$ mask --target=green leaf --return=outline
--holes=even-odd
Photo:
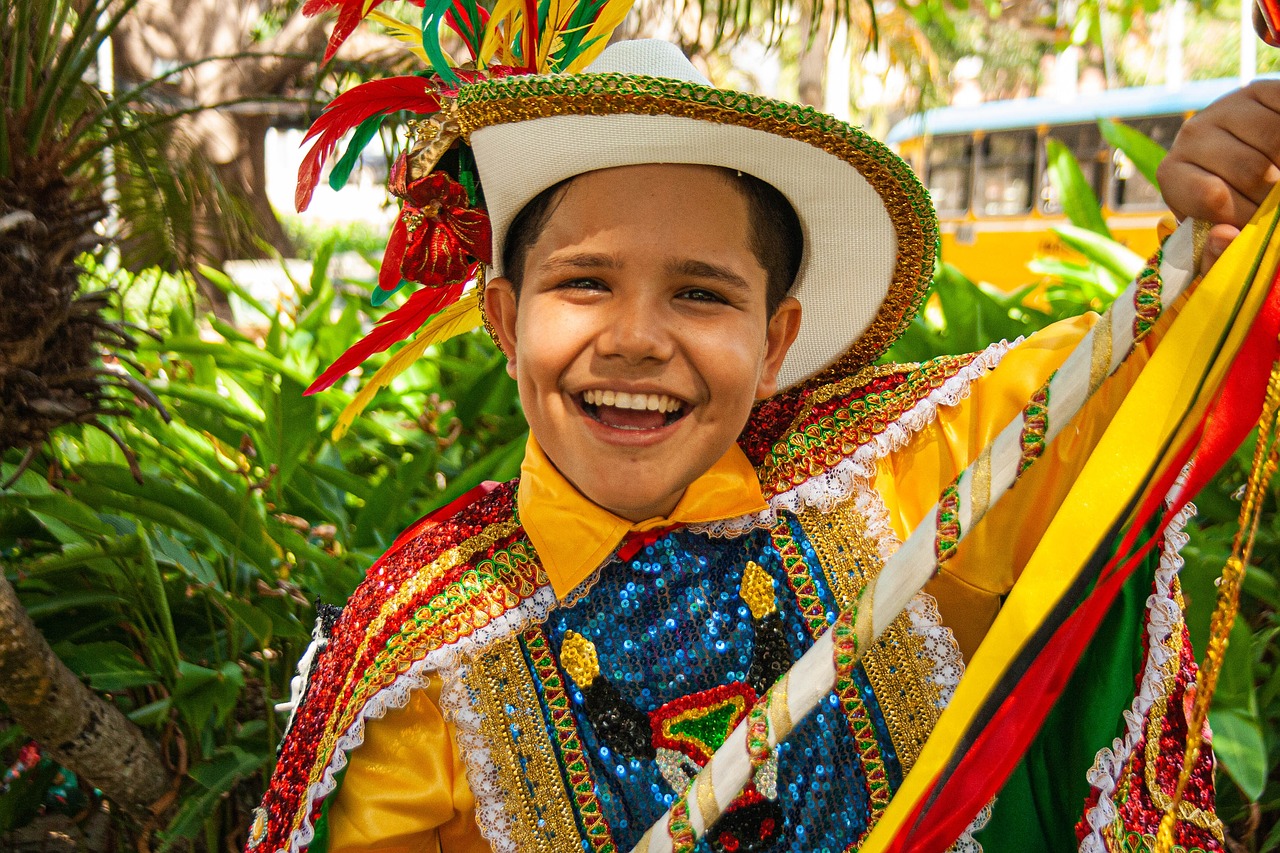
[[[1219,762],[1251,802],[1257,802],[1262,795],[1267,781],[1267,755],[1266,746],[1259,720],[1241,709],[1216,709],[1210,711],[1210,724],[1213,731],[1213,750]]]
[[[1124,153],[1152,186],[1158,187],[1157,170],[1167,152],[1163,147],[1135,128],[1107,119],[1103,119],[1098,122],[1101,133],[1107,142]]]
[[[271,642],[273,626],[272,619],[255,605],[232,597],[225,598],[220,600],[216,598],[212,599],[228,611],[234,618],[246,626],[260,646],[265,648]]]
[[[229,715],[244,684],[244,675],[236,663],[228,661],[215,670],[199,666],[186,661],[179,661],[179,674],[171,694],[173,704],[197,734],[211,725],[220,725]]]
[[[1087,259],[1099,265],[1126,283],[1136,277],[1144,265],[1143,258],[1118,242],[1087,229],[1071,225],[1062,225],[1053,229],[1067,246],[1078,252]]]
[[[1214,734],[1213,744],[1216,757],[1249,799],[1255,802],[1261,797],[1266,784],[1268,763],[1253,674],[1252,635],[1248,624],[1243,618],[1237,618],[1232,628],[1210,714],[1210,721]]]
[[[128,648],[119,642],[108,641],[78,645],[60,644],[53,649],[60,659],[76,674],[89,680],[94,689],[105,692],[117,692],[133,688],[159,683],[159,676]]]
[[[1051,137],[1047,139],[1047,166],[1050,179],[1059,194],[1063,210],[1073,225],[1110,239],[1111,234],[1103,216],[1099,202],[1074,155],[1067,146],[1058,140]]]
[[[217,804],[241,780],[261,770],[269,760],[269,754],[253,754],[231,744],[219,748],[210,758],[191,767],[189,774],[202,789],[197,795],[187,797],[167,828],[161,834],[162,840],[161,851],[172,849],[178,842],[197,838],[206,820],[217,813]]]

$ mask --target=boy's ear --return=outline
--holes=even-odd
[[[802,311],[799,301],[792,297],[785,297],[768,322],[765,358],[763,368],[756,391],[756,399],[764,399],[774,394],[778,389],[777,377],[785,358],[799,331]]]
[[[499,345],[507,359],[507,371],[511,377],[515,379],[516,359],[516,330],[517,296],[512,282],[504,277],[499,277],[486,282],[483,295],[483,308],[485,315],[497,336]]]

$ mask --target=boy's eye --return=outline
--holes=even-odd
[[[606,289],[604,283],[599,280],[591,278],[577,278],[567,280],[560,283],[558,287],[563,289],[588,291]]]
[[[703,288],[691,288],[680,293],[679,298],[702,302],[725,303],[727,300],[721,295],[711,290]]]

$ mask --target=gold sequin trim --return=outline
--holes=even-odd
[[[910,770],[939,718],[940,693],[931,679],[933,665],[920,638],[911,630],[909,617],[902,613],[889,625],[878,641],[870,645],[861,663],[875,693],[904,773]],[[847,609],[855,603],[865,586],[877,577],[883,566],[877,545],[868,535],[866,520],[846,502],[826,513],[811,508],[800,512],[799,520],[817,555],[831,584],[840,608]]]
[[[547,731],[534,681],[516,636],[491,643],[469,664],[465,680],[473,696],[473,707],[479,716],[481,733],[488,747],[491,765],[496,773],[508,816],[512,842],[521,853],[579,853],[583,847],[571,805],[572,797],[563,780],[553,744]]]

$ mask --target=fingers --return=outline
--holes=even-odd
[[[1212,266],[1221,256],[1229,246],[1232,241],[1241,231],[1233,225],[1220,224],[1212,227],[1208,233],[1201,259],[1199,270],[1200,274],[1206,274]]]
[[[1258,81],[1213,103],[1183,125],[1168,156],[1160,167],[1159,180],[1167,202],[1179,218],[1190,216],[1212,222],[1243,226],[1280,178],[1280,81]]]

